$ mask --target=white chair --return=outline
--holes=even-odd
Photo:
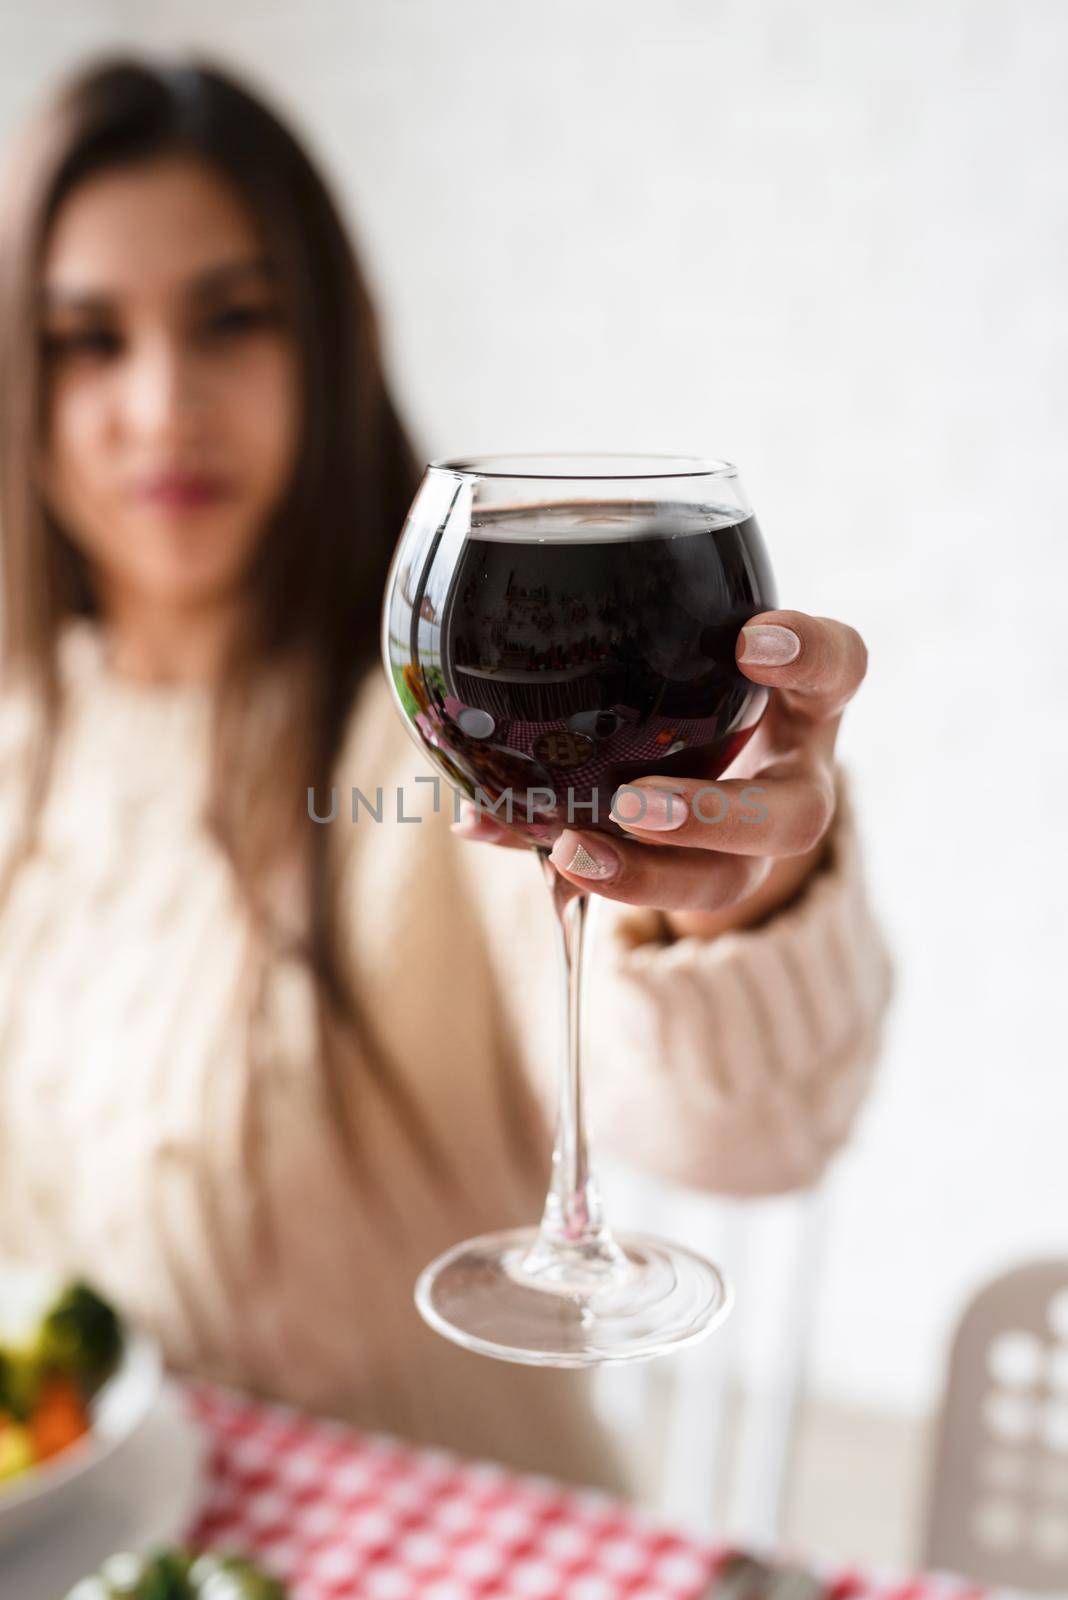
[[[976,1295],[963,1314],[952,1345],[946,1389],[933,1455],[924,1551],[926,1566],[952,1570],[980,1583],[1062,1595],[1068,1592],[1068,1260],[1051,1260],[1024,1265],[997,1278]]]
[[[698,1534],[735,1540],[752,1548],[774,1548],[780,1541],[824,1230],[824,1204],[821,1190],[760,1202],[733,1202],[671,1189],[601,1159],[612,1223],[664,1234],[706,1252],[726,1268],[736,1290],[736,1306],[725,1325],[697,1348],[632,1369],[606,1369],[598,1378],[601,1407],[627,1449],[644,1467],[644,1502],[657,1513]]]

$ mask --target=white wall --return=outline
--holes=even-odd
[[[828,1394],[910,1411],[930,1403],[948,1322],[968,1287],[1005,1261],[1039,1251],[1068,1252],[1065,1040],[1067,727],[1065,696],[1068,473],[1062,443],[1068,416],[1068,12],[1053,0],[834,0],[804,8],[786,0],[303,0],[69,5],[33,18],[18,0],[4,0],[0,23],[0,131],[87,43],[197,41],[248,67],[297,114],[336,174],[371,258],[402,396],[428,454],[481,449],[627,447],[722,454],[741,462],[777,564],[783,603],[852,620],[869,639],[873,668],[841,741],[866,815],[873,883],[899,955],[900,992],[879,1091],[833,1182],[832,1239],[815,1353],[817,1381]]]

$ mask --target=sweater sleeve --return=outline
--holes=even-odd
[[[618,1152],[667,1178],[695,1187],[738,1195],[771,1194],[812,1184],[848,1136],[869,1089],[894,978],[890,956],[868,897],[849,777],[840,766],[836,771],[837,808],[823,861],[794,899],[759,924],[708,939],[692,935],[664,943],[659,916],[604,900],[600,907],[596,937],[602,947],[591,977],[590,1074],[598,1085],[597,1126]]]
[[[810,1185],[848,1136],[869,1088],[893,981],[891,960],[868,897],[848,775],[836,768],[837,809],[823,860],[794,899],[756,925],[707,939],[693,934],[665,942],[660,913],[593,897],[587,993],[588,1099],[597,1142],[664,1178],[699,1189],[734,1195],[772,1194]],[[488,946],[503,1000],[511,1011],[532,1080],[548,1115],[553,1111],[561,1031],[556,1011],[555,971],[531,955],[531,941],[552,943],[552,916],[544,886],[526,853],[460,843],[467,858],[482,857],[478,876],[487,922]],[[486,854],[505,860],[490,868]]]

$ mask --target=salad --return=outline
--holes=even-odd
[[[144,1556],[124,1552],[110,1557],[97,1575],[82,1580],[66,1595],[66,1600],[286,1600],[284,1589],[251,1563],[241,1558],[210,1553],[197,1554],[171,1549]]]
[[[0,1337],[0,1488],[69,1447],[91,1431],[90,1402],[118,1365],[123,1346],[122,1328],[116,1312],[86,1284],[74,1281],[60,1292],[30,1327],[15,1337]]]

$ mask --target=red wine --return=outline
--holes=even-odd
[[[634,506],[575,505],[484,511],[459,549],[448,558],[440,545],[409,614],[391,626],[394,677],[420,738],[439,767],[467,794],[511,822],[532,838],[531,822],[555,834],[566,824],[617,831],[607,815],[617,786],[650,773],[716,778],[733,762],[759,722],[768,694],[741,674],[734,663],[737,633],[750,617],[777,604],[771,570],[755,518],[680,507],[650,508],[637,520]]]

